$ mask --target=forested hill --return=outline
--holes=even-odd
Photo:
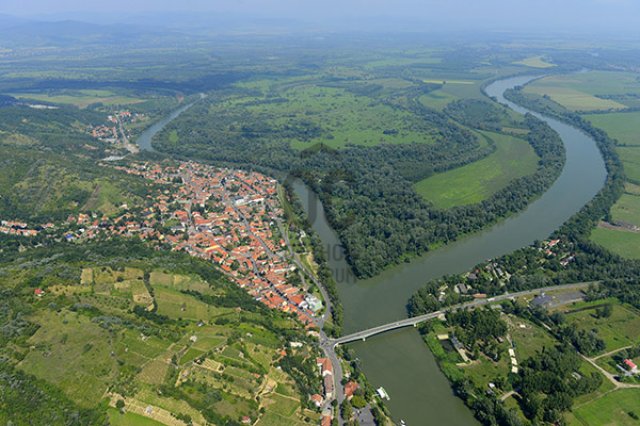
[[[564,152],[558,136],[544,124],[532,118],[517,123],[501,109],[487,100],[457,101],[442,112],[426,107],[416,99],[439,86],[397,91],[368,90],[366,96],[354,95],[353,82],[348,92],[329,92],[334,103],[339,105],[340,99],[355,96],[353,102],[344,104],[344,114],[358,114],[363,119],[385,108],[378,122],[369,124],[379,133],[359,140],[355,129],[345,136],[347,144],[337,140],[345,135],[343,126],[358,126],[322,112],[308,113],[301,119],[290,112],[293,104],[301,104],[298,108],[317,108],[315,99],[328,95],[321,83],[300,89],[292,82],[279,92],[272,88],[266,97],[257,96],[255,91],[232,91],[212,96],[176,119],[154,140],[154,147],[163,152],[194,159],[270,169],[301,177],[322,199],[330,222],[339,234],[354,272],[360,277],[375,276],[387,266],[424,253],[434,246],[477,230],[525,206],[530,199],[545,190],[557,177],[564,162]],[[507,124],[526,136],[541,160],[534,175],[518,179],[480,203],[442,211],[417,194],[412,185],[428,176],[465,165],[485,157],[496,149],[491,138],[482,137],[472,129],[498,130]],[[387,127],[383,117],[395,114],[402,118],[392,127]],[[298,98],[312,94],[312,100]],[[325,141],[313,145],[309,141]]]

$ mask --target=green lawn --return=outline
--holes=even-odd
[[[83,407],[95,407],[103,397],[116,368],[116,360],[109,355],[112,349],[108,332],[84,316],[63,311],[59,314],[55,312],[42,311],[35,320],[41,327],[28,341],[33,348],[19,365],[19,368],[44,380],[59,388],[71,399]]]
[[[395,144],[416,142],[421,143],[431,143],[436,132],[416,115],[387,105],[370,97],[358,95],[341,88],[319,86],[313,83],[305,84],[294,80],[287,84],[280,82],[272,82],[274,90],[279,90],[281,102],[269,102],[259,97],[247,97],[230,101],[221,106],[221,114],[228,108],[242,108],[248,113],[260,117],[263,124],[275,129],[292,128],[308,129],[316,127],[322,129],[322,134],[305,140],[296,137],[286,138],[294,149],[305,149],[321,142],[331,147],[339,148],[349,144],[366,145],[371,146],[383,143]],[[383,93],[386,89],[385,85],[397,86],[396,81],[377,80],[366,83],[371,86],[379,86]],[[262,90],[266,90],[263,86],[257,86]]]
[[[454,101],[460,99],[454,95],[443,89],[439,89],[422,96],[421,95],[419,99],[422,104],[428,107],[441,111],[450,103]]]
[[[494,153],[483,159],[465,166],[432,176],[419,182],[415,186],[416,191],[427,200],[433,203],[436,207],[444,209],[456,206],[477,203],[489,197],[497,191],[505,187],[514,179],[532,174],[536,170],[538,158],[529,144],[524,140],[510,136],[487,132],[482,133],[494,140],[497,148]]]
[[[640,233],[622,230],[616,230],[597,228],[592,231],[591,238],[592,241],[623,257],[631,259],[640,259]]]
[[[574,413],[575,420],[570,425],[601,426],[613,426],[638,425],[639,421],[632,418],[628,413],[633,412],[640,415],[640,389],[622,389],[607,394],[600,398],[596,399],[591,402],[574,409]]]

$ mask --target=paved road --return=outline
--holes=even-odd
[[[456,305],[451,306],[445,309],[419,316],[409,318],[378,326],[341,337],[337,339],[330,339],[329,343],[335,346],[359,340],[367,340],[365,339],[388,331],[410,326],[415,326],[420,323],[436,318],[440,315],[452,310],[464,309],[481,306],[519,297],[530,295],[536,295],[543,292],[558,290],[570,290],[587,288],[591,283],[576,283],[574,284],[558,285],[512,293],[508,293],[501,295],[485,299],[480,299]],[[576,301],[572,299],[570,302]]]

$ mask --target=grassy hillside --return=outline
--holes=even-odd
[[[71,405],[96,416],[108,415],[113,424],[155,424],[148,419],[165,424],[183,424],[187,416],[201,424],[207,422],[223,424],[249,416],[253,421],[274,416],[289,423],[305,424],[319,420],[317,412],[300,408],[307,404],[308,392],[319,391],[319,379],[302,372],[314,371],[316,353],[303,327],[284,314],[269,310],[256,302],[242,290],[226,281],[206,263],[187,256],[154,252],[137,243],[113,241],[96,245],[35,250],[29,258],[6,259],[0,266],[0,275],[10,277],[1,284],[0,324],[11,333],[3,333],[0,354],[6,361],[11,375],[26,374],[26,380],[46,395],[59,395]],[[128,413],[124,416],[114,409],[119,399],[124,401]],[[301,341],[302,347],[295,350],[288,349],[288,341]],[[24,410],[33,409],[34,400],[20,402]],[[82,259],[86,249],[100,261]],[[42,297],[33,296],[35,287],[45,290]],[[21,415],[13,414],[6,420],[19,420]]]

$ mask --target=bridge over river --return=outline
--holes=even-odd
[[[495,303],[524,296],[535,295],[550,291],[565,290],[581,290],[588,287],[591,283],[577,283],[573,284],[559,285],[512,293],[508,293],[501,295],[485,299],[478,299],[468,302],[448,307],[446,310],[442,310],[381,325],[364,330],[334,339],[329,339],[329,343],[334,347],[340,345],[360,340],[365,340],[370,337],[389,331],[410,326],[416,326],[421,323],[429,320],[434,319],[448,311],[461,309],[472,308]],[[582,299],[582,297],[562,301],[565,305]]]

